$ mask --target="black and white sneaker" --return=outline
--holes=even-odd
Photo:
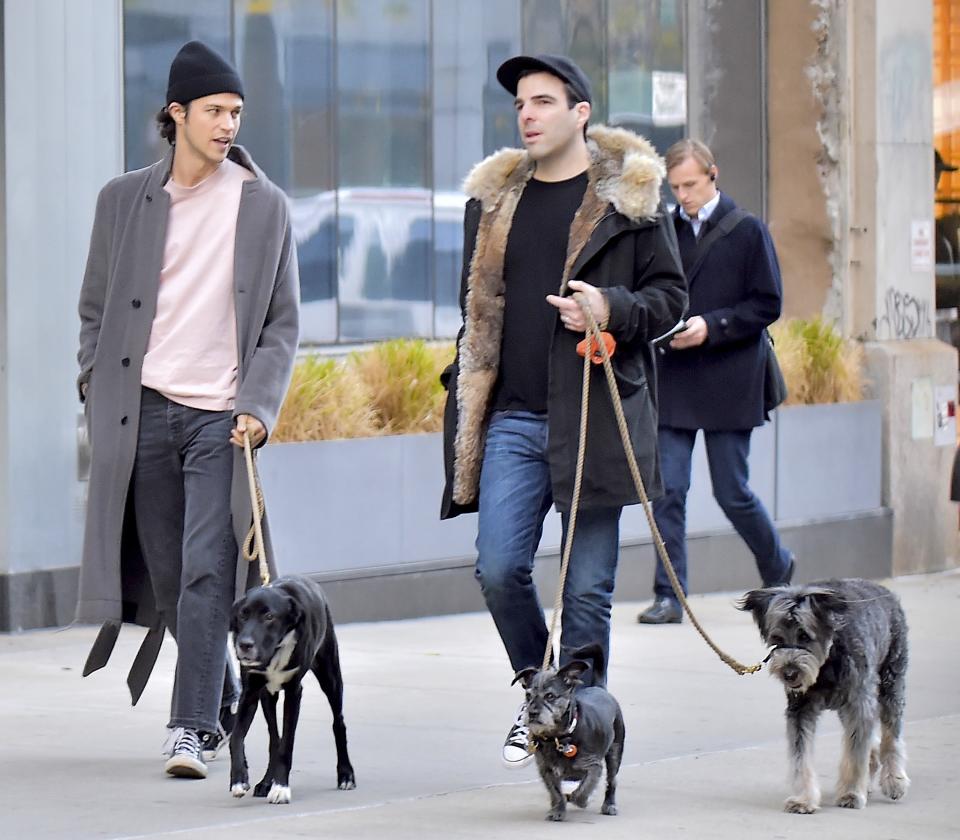
[[[165,772],[176,777],[198,779],[205,779],[207,775],[207,767],[201,757],[201,739],[199,734],[196,730],[188,728],[178,728],[179,734],[172,746],[172,753],[165,765]]]
[[[216,732],[203,734],[201,738],[201,757],[203,761],[208,762],[215,760],[224,746],[228,743],[236,722],[238,707],[238,702],[221,708]]]
[[[509,768],[520,768],[526,766],[533,760],[534,754],[528,750],[529,732],[526,719],[526,701],[519,708],[516,718],[509,731],[502,750],[502,760],[504,765]]]

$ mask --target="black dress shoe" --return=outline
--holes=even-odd
[[[678,602],[665,597],[655,599],[653,604],[638,616],[638,622],[644,624],[661,624],[680,623],[682,619],[682,611]]]

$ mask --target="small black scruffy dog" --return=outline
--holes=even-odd
[[[622,757],[625,735],[623,716],[617,700],[603,687],[605,676],[605,657],[600,645],[592,644],[573,651],[572,660],[558,670],[551,667],[544,670],[529,668],[519,671],[513,682],[520,681],[526,691],[526,711],[531,744],[535,751],[539,772],[550,796],[551,807],[545,819],[552,821],[564,821],[567,799],[579,807],[585,808],[600,779],[605,764],[607,775],[606,792],[600,813],[614,816],[617,812],[615,801],[616,779]],[[583,687],[580,677],[590,666],[585,660],[592,660],[595,686]],[[579,786],[566,797],[561,793],[562,780],[579,780]]]
[[[806,586],[768,588],[748,592],[737,606],[752,613],[764,642],[772,647],[769,672],[783,683],[787,699],[787,738],[791,756],[792,796],[785,800],[784,811],[809,815],[819,809],[821,794],[811,757],[817,719],[824,709],[836,710],[845,731],[836,802],[839,807],[862,808],[866,804],[870,783],[878,769],[881,791],[893,801],[904,797],[909,786],[902,730],[908,652],[906,619],[896,595],[877,583],[858,579],[820,581]]]

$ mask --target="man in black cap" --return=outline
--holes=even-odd
[[[445,416],[446,485],[441,516],[479,510],[476,575],[514,671],[542,663],[548,634],[532,574],[544,519],[552,504],[560,511],[565,540],[576,466],[583,364],[576,348],[586,329],[585,314],[573,293],[578,293],[617,342],[613,362],[633,447],[647,491],[654,496],[659,492],[653,357],[648,341],[675,325],[684,310],[687,295],[671,223],[660,206],[660,186],[666,170],[649,142],[623,129],[598,126],[586,131],[591,112],[591,84],[579,67],[564,56],[515,56],[498,68],[498,80],[514,97],[523,149],[501,150],[477,165],[468,177],[461,298],[464,322],[457,341],[457,357],[443,378],[449,390]],[[619,549],[619,520],[622,506],[638,502],[601,367],[594,366],[589,409],[589,431],[580,504],[564,592],[560,663],[585,644],[598,643],[607,656],[611,605]],[[528,763],[526,714],[522,706],[503,746],[503,761],[512,768]]]
[[[165,627],[176,638],[179,650],[164,768],[171,776],[206,778],[206,763],[224,741],[239,689],[227,657],[228,617],[237,592],[256,582],[257,568],[239,557],[238,547],[252,518],[242,447],[245,434],[255,447],[263,444],[276,420],[293,365],[298,336],[298,274],[286,199],[235,141],[243,106],[243,85],[233,66],[204,44],[194,41],[184,46],[171,64],[166,102],[157,119],[161,134],[172,146],[166,157],[152,166],[114,178],[100,193],[80,300],[79,392],[85,406],[92,452],[77,620],[104,624],[83,670],[85,675],[105,665],[124,620],[151,627],[127,678],[135,704],[154,665]]]

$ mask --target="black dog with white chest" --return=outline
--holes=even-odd
[[[343,686],[336,635],[327,600],[320,586],[307,577],[287,576],[252,590],[234,604],[230,627],[241,672],[242,690],[236,725],[230,739],[231,764],[230,787],[233,796],[242,797],[250,789],[244,742],[259,703],[263,709],[269,732],[269,761],[266,773],[254,789],[254,796],[266,796],[269,803],[284,804],[292,801],[289,778],[302,694],[302,679],[309,670],[313,672],[329,702],[333,716],[333,732],[336,746],[338,787],[342,790],[355,788],[354,772],[348,757],[346,731],[342,713]],[[277,703],[279,690],[284,689],[283,733],[278,732]]]
[[[545,819],[552,821],[564,821],[567,800],[583,809],[599,782],[605,766],[607,779],[601,813],[612,816],[617,813],[615,800],[616,780],[622,758],[625,736],[624,720],[617,700],[604,688],[605,658],[601,646],[592,643],[571,653],[573,660],[558,669],[551,667],[541,670],[529,668],[517,672],[514,682],[520,681],[526,691],[526,713],[531,745],[535,752],[539,772],[549,794],[551,807]],[[583,686],[580,677],[590,667],[586,660],[593,660],[594,686]],[[565,797],[561,785],[565,779],[579,782],[575,790]]]

